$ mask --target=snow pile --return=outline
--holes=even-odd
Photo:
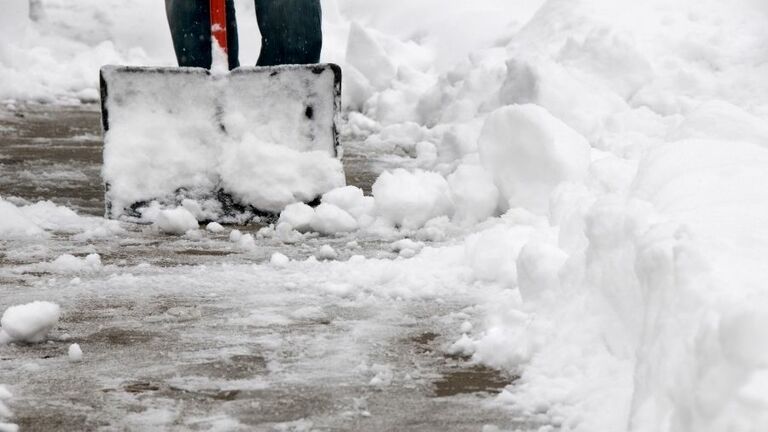
[[[24,205],[17,205],[0,197],[0,239],[4,240],[33,239],[44,239],[48,237],[50,232],[57,232],[74,234],[73,239],[80,241],[85,241],[95,238],[109,237],[124,231],[116,221],[107,221],[101,218],[80,216],[70,209],[62,206],[58,206],[49,201],[42,201],[34,204]]]
[[[13,415],[12,411],[5,405],[6,401],[12,397],[12,395],[8,390],[5,385],[0,385],[0,432],[17,432],[19,427],[14,424],[7,422]]]
[[[101,257],[97,254],[90,254],[85,257],[81,258],[68,254],[64,254],[53,261],[48,263],[43,263],[35,266],[38,270],[58,274],[71,274],[94,273],[101,271],[103,267]]]
[[[55,303],[37,301],[28,304],[9,307],[4,313],[0,321],[2,328],[0,331],[0,340],[36,343],[44,341],[47,335],[58,322],[61,314],[60,307]]]

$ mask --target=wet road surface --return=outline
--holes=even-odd
[[[270,238],[258,239],[256,250],[240,251],[223,235],[208,234],[203,240],[158,235],[146,227],[122,224],[123,231],[110,237],[85,240],[63,232],[41,241],[0,241],[0,309],[38,299],[58,302],[65,312],[48,343],[0,345],[0,382],[9,385],[15,397],[9,402],[22,431],[276,430],[281,431],[480,431],[488,424],[503,430],[535,430],[537,426],[515,417],[495,403],[493,397],[516,377],[471,363],[468,359],[447,355],[445,348],[458,337],[454,324],[470,314],[476,300],[472,293],[460,293],[449,299],[330,295],[316,287],[311,264],[304,275],[256,266],[277,251],[299,261],[311,256],[325,243],[337,248],[340,261],[359,254],[371,258],[395,259],[384,240],[373,238],[309,238],[291,246]],[[50,200],[85,215],[103,215],[103,192],[100,180],[101,146],[99,115],[95,106],[68,108],[30,107],[0,112],[0,196],[18,203]],[[351,143],[344,152],[348,182],[368,190],[383,165]],[[67,253],[79,256],[98,252],[105,266],[97,272],[73,275],[55,273],[34,266]],[[69,343],[79,342],[86,356],[82,363],[69,363],[66,354]],[[261,224],[238,228],[255,234]]]

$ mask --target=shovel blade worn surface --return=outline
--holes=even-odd
[[[106,193],[106,217],[146,221],[148,212],[161,208],[182,205],[193,209],[199,219],[232,222],[244,221],[256,214],[279,212],[287,203],[312,201],[329,190],[344,184],[336,122],[340,108],[341,72],[338,66],[330,64],[240,68],[228,74],[215,75],[204,69],[190,68],[144,68],[107,66],[101,69],[102,117],[105,135],[103,176]]]

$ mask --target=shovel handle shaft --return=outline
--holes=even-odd
[[[228,52],[227,35],[227,23],[226,0],[210,0],[211,26],[211,31],[212,37],[224,51],[226,53]]]

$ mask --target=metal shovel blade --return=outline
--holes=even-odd
[[[310,203],[328,190],[345,185],[336,123],[340,111],[341,69],[332,64],[265,67],[243,67],[226,74],[212,74],[208,70],[195,68],[156,68],[105,66],[101,71],[102,118],[104,133],[104,163],[102,173],[105,186],[106,217],[137,221],[145,220],[146,212],[165,207],[183,206],[194,209],[199,219],[226,222],[242,222],[257,214],[278,212],[288,204],[301,201]]]

